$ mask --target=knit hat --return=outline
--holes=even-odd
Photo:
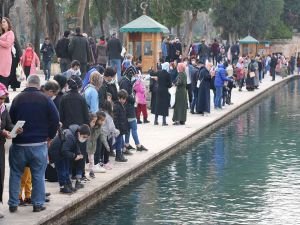
[[[4,96],[8,96],[9,92],[7,90],[6,86],[4,84],[0,83],[0,97]]]
[[[82,80],[79,76],[75,75],[73,75],[68,79],[67,83],[70,89],[73,90],[77,90],[81,88],[82,86]]]
[[[137,68],[135,66],[131,65],[125,70],[124,75],[125,76],[130,79],[137,74],[139,74],[139,72]]]

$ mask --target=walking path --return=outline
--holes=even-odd
[[[169,127],[153,126],[153,117],[150,117],[151,124],[143,124],[138,126],[138,131],[141,143],[150,150],[147,152],[135,152],[132,156],[128,156],[128,163],[116,163],[112,160],[113,169],[104,174],[97,173],[96,178],[86,183],[85,188],[72,195],[64,195],[59,193],[59,188],[58,183],[50,183],[46,182],[46,190],[51,193],[51,202],[46,204],[47,210],[39,213],[32,213],[32,206],[23,207],[19,207],[17,212],[12,214],[9,212],[7,203],[8,199],[9,167],[7,161],[10,142],[7,143],[6,148],[7,152],[6,157],[6,169],[4,193],[4,205],[2,206],[5,218],[0,220],[0,224],[11,225],[54,224],[59,224],[64,223],[98,201],[112,192],[121,186],[127,183],[139,174],[143,172],[164,157],[171,153],[170,149],[179,149],[196,138],[195,134],[201,130],[207,128],[203,133],[212,129],[224,122],[220,120],[227,115],[241,112],[235,109],[241,108],[242,105],[262,95],[265,91],[278,84],[284,84],[290,79],[297,76],[290,76],[284,79],[277,77],[275,82],[271,82],[271,77],[266,77],[258,90],[251,92],[246,91],[238,92],[237,88],[232,91],[232,101],[234,105],[228,106],[224,109],[219,111],[212,110],[211,114],[205,117],[188,113],[186,125],[182,126],[173,126],[171,121],[173,112],[170,109],[170,115],[167,119]],[[10,93],[13,96],[17,93]]]

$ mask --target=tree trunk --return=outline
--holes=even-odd
[[[176,27],[176,34],[179,39],[180,37],[180,25],[179,23]]]
[[[60,28],[60,26],[59,17],[57,11],[56,12],[55,0],[48,0],[47,9],[47,10],[49,16],[48,17],[49,37],[53,45],[54,43],[55,45],[59,38]]]
[[[16,0],[1,0],[0,3],[1,15],[7,17],[9,17],[9,13],[12,6],[14,5],[15,1]]]
[[[90,12],[90,6],[89,8],[90,2],[90,0],[86,0],[86,4],[85,11],[83,19],[83,31],[86,32],[90,37],[92,34],[92,28],[90,22],[89,16]]]
[[[192,43],[193,33],[193,28],[196,22],[197,22],[198,10],[193,10],[192,13],[192,17],[189,23],[188,30],[187,41],[184,52],[184,56],[187,56],[189,52],[189,48]]]
[[[49,33],[47,23],[47,1],[43,0],[42,2],[42,6],[40,14],[40,17],[36,18],[41,20],[42,27],[44,35],[44,39],[45,37],[49,37]],[[33,6],[36,7],[38,6]]]
[[[31,0],[32,5],[36,7],[32,7],[33,12],[36,19],[35,20],[34,41],[34,45],[35,51],[39,57],[40,59],[40,31],[41,23],[39,10],[37,6],[38,6],[38,0]]]
[[[86,7],[87,0],[80,0],[79,2],[77,14],[78,19],[77,22],[77,26],[80,27],[81,30],[83,30],[83,19],[85,11],[85,7]]]

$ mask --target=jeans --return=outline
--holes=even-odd
[[[64,158],[55,163],[55,167],[57,172],[58,180],[60,186],[63,186],[69,183],[70,179],[70,159]]]
[[[51,75],[51,61],[43,61],[43,71],[45,75],[45,80],[49,80]]]
[[[137,132],[137,121],[135,120],[128,122],[129,126],[129,130],[130,129],[128,133],[125,136],[125,143],[127,144],[129,143],[130,135],[130,131],[131,131],[135,144],[135,145],[139,145],[140,144]]]
[[[119,135],[116,139],[115,145],[116,147],[116,156],[119,157],[122,155],[122,150],[124,147],[124,142],[123,135]]]
[[[223,87],[216,87],[216,96],[214,102],[215,109],[216,108],[222,108],[221,106],[223,91]]]
[[[199,88],[194,88],[193,93],[193,98],[190,109],[191,112],[194,112],[196,104],[197,104],[198,98],[198,94]]]
[[[30,167],[32,178],[32,194],[31,198],[34,206],[42,206],[45,201],[45,173],[47,165],[47,155],[48,153],[46,144],[42,144],[38,146],[20,146],[12,144],[10,148],[9,157],[10,172],[9,183],[9,197],[8,206],[19,206],[19,197],[20,185],[21,177],[23,173],[26,166]]]
[[[259,81],[261,81],[263,76],[263,71],[262,70],[258,72],[260,73],[258,74],[259,76]]]
[[[66,72],[70,67],[70,63],[71,63],[70,59],[66,58],[61,58],[60,61],[60,65],[61,73]]]
[[[110,61],[109,59],[109,64],[117,73],[118,81],[120,81],[121,77],[121,60],[119,59],[111,59]]]

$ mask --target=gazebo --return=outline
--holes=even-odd
[[[120,32],[127,33],[126,38],[126,48],[128,53],[133,55],[134,60],[142,62],[142,71],[145,72],[151,68],[156,69],[157,63],[161,54],[161,45],[162,37],[163,33],[169,33],[169,29],[156,21],[150,17],[146,15],[142,15],[142,16],[136,19],[124,26],[120,28]]]
[[[257,53],[257,47],[259,43],[260,42],[251,36],[249,34],[248,36],[240,40],[239,41],[240,45],[241,53],[242,56],[247,55],[251,56],[255,56]]]

